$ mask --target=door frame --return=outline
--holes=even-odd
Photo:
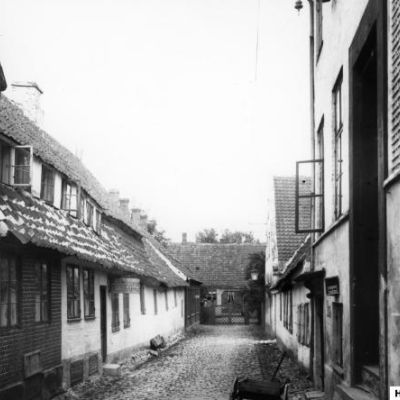
[[[102,361],[106,363],[107,357],[107,285],[100,285],[99,289],[100,297],[100,335],[101,353]]]
[[[357,368],[354,349],[355,343],[355,296],[354,292],[355,264],[354,244],[355,240],[355,221],[354,210],[355,204],[354,193],[357,183],[354,178],[354,172],[357,167],[355,154],[357,150],[354,141],[355,130],[357,129],[353,111],[354,107],[354,88],[355,80],[353,71],[361,53],[369,38],[372,31],[376,28],[377,76],[377,143],[378,147],[377,158],[378,180],[378,229],[379,233],[378,246],[378,269],[381,282],[386,281],[387,273],[386,244],[386,199],[383,187],[387,174],[387,129],[388,107],[387,43],[387,0],[369,0],[368,4],[356,32],[349,50],[349,180],[349,224],[350,278],[350,344],[351,352],[350,357],[351,385],[357,384]],[[379,333],[379,362],[381,399],[387,398],[387,314],[386,303],[381,285],[379,291],[379,320],[380,326]]]

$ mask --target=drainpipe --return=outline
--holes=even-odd
[[[314,0],[308,0],[310,9],[310,23],[309,46],[310,90],[310,124],[311,146],[311,159],[315,160],[315,84],[314,79],[315,75],[315,71],[314,67],[315,63],[314,28]],[[314,347],[315,339],[314,341],[315,329],[315,297],[312,301],[313,307],[311,307],[311,333],[309,374],[314,381]],[[315,239],[315,233],[311,233],[310,265],[311,271],[315,271],[314,249],[312,245]],[[315,165],[313,162],[312,192],[315,192]],[[312,211],[312,225],[314,228],[315,222],[315,207]]]

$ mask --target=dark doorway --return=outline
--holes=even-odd
[[[352,67],[352,78],[351,82],[353,95],[350,111],[352,116],[351,149],[350,157],[352,165],[351,172],[351,237],[352,267],[352,289],[354,332],[353,330],[354,371],[359,371],[363,365],[378,365],[379,359],[379,215],[378,195],[379,193],[378,180],[378,109],[377,42],[376,27],[373,26]],[[361,379],[356,372],[355,380]]]
[[[319,390],[324,391],[324,379],[325,357],[324,321],[324,301],[323,288],[321,283],[321,288],[318,294],[314,297],[315,313],[315,362],[314,369],[315,385]]]
[[[100,286],[100,319],[101,341],[101,347],[102,361],[106,363],[107,355],[107,287],[105,286]]]

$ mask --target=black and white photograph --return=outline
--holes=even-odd
[[[400,0],[0,0],[0,400],[400,400]]]

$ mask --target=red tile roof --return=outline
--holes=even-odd
[[[276,234],[279,266],[281,270],[287,261],[291,258],[296,249],[302,244],[307,234],[300,234],[295,232],[295,189],[296,181],[295,177],[273,177],[274,188],[275,208]]]
[[[265,244],[199,244],[189,243],[187,244],[170,244],[168,247],[169,251],[189,269],[192,270],[196,279],[202,282],[204,286],[218,288],[244,288],[247,283],[245,273],[248,263],[250,254],[265,251]]]

